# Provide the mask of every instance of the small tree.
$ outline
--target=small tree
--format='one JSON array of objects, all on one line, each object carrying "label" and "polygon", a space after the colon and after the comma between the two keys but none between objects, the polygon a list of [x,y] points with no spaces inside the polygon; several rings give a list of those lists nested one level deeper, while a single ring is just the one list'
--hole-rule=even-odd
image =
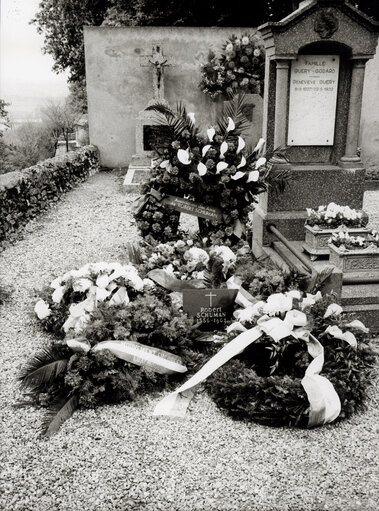
[{"label": "small tree", "polygon": [[66,143],[66,150],[69,151],[69,143],[71,134],[74,132],[75,126],[82,114],[82,104],[76,100],[76,96],[72,94],[63,102],[59,102],[49,101],[47,105],[41,109],[41,115],[47,128],[50,132],[56,148],[60,137],[63,137]]}]

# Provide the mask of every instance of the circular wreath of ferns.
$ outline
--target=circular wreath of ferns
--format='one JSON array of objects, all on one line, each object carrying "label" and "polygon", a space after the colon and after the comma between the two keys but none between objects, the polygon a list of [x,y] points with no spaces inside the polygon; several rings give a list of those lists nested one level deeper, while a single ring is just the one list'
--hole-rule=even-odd
[{"label": "circular wreath of ferns", "polygon": [[[255,343],[251,345],[240,355],[230,361],[214,373],[207,381],[207,390],[217,405],[232,417],[271,426],[307,427],[309,407],[307,396],[301,384],[305,371],[312,359],[307,352],[305,342],[288,337],[276,343],[264,335]],[[355,349],[345,342],[331,337],[327,335],[321,339],[324,347],[325,360],[321,375],[329,379],[339,396],[341,403],[341,410],[338,420],[349,417],[355,412],[363,408],[371,378],[371,371],[375,358],[372,348],[362,338],[358,342],[358,347]]]}]

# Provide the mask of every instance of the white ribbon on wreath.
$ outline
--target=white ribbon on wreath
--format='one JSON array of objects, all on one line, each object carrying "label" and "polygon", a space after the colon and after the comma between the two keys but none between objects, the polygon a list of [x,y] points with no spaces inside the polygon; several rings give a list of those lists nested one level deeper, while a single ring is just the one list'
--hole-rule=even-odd
[{"label": "white ribbon on wreath", "polygon": [[[213,373],[232,358],[241,353],[264,334],[268,336],[275,342],[289,336],[306,341],[309,354],[313,359],[309,365],[301,382],[309,401],[309,411],[308,428],[332,422],[339,416],[341,409],[340,399],[331,382],[325,377],[320,375],[324,361],[324,349],[320,342],[305,327],[307,323],[307,318],[304,312],[292,308],[292,297],[300,297],[299,291],[291,291],[285,294],[271,295],[267,301],[253,304],[251,295],[240,287],[238,296],[241,305],[247,308],[255,309],[256,312],[268,305],[281,300],[283,305],[287,310],[284,320],[265,314],[258,319],[257,324],[254,328],[247,329],[238,321],[229,326],[228,331],[243,331],[227,344],[213,357],[193,376],[174,392],[165,397],[155,406],[154,415],[164,415],[181,417],[185,415],[187,408],[197,386],[203,382]],[[357,346],[355,336],[350,332],[344,332],[336,326],[326,328],[325,333],[344,340],[354,347]],[[337,315],[342,312],[342,308],[336,304],[330,304],[324,316]],[[303,301],[309,305],[321,298],[321,294],[308,295]],[[368,331],[361,322],[355,321],[347,325],[364,331]],[[238,280],[232,278],[228,283],[228,287],[236,288],[239,284]],[[237,312],[244,313],[243,309]]]}]

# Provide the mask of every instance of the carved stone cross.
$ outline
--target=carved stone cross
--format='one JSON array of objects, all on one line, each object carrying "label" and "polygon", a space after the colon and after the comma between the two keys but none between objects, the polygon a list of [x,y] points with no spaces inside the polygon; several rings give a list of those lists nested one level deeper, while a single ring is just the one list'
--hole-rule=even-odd
[{"label": "carved stone cross", "polygon": [[145,55],[141,56],[141,66],[153,66],[153,99],[155,100],[164,101],[164,68],[173,65],[169,62],[169,58],[163,54],[163,49],[159,46],[153,46],[151,55]]}]

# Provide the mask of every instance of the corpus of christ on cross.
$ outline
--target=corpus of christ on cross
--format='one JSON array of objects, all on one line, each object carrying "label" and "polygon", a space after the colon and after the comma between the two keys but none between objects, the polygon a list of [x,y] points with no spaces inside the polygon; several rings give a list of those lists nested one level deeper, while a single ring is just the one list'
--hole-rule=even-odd
[{"label": "corpus of christ on cross", "polygon": [[156,101],[164,101],[164,68],[172,65],[168,57],[164,55],[163,50],[160,46],[153,46],[151,55],[142,55],[140,66],[153,66],[153,99]]}]

